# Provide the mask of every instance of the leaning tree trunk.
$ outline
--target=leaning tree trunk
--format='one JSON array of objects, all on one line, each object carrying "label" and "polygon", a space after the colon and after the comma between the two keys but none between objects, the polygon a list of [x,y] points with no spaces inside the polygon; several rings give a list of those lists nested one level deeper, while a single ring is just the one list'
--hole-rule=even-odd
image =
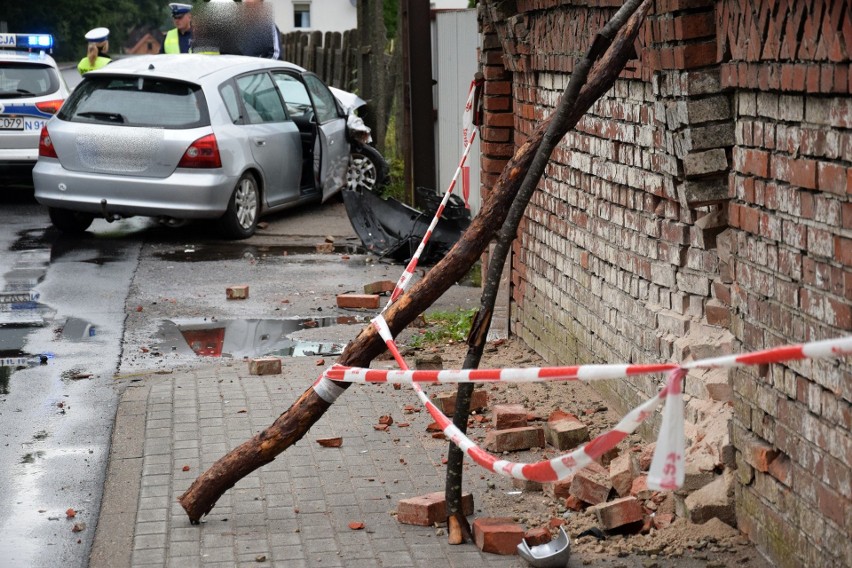
[{"label": "leaning tree trunk", "polygon": [[[384,317],[391,332],[396,335],[438,299],[443,293],[464,276],[477,260],[502,224],[552,120],[552,115],[542,122],[508,162],[497,182],[490,197],[460,239],[441,261],[385,312]],[[247,475],[273,460],[281,453],[303,437],[331,405],[320,397],[313,388],[309,388],[268,427],[226,454],[198,477],[179,499],[191,522],[196,523],[213,508],[219,497]],[[338,361],[339,365],[365,367],[386,348],[375,328],[370,324],[348,345]],[[609,52],[592,71],[590,80],[580,91],[577,108],[586,109],[609,88],[604,79],[608,76],[604,68],[611,57]],[[349,383],[341,383],[343,389],[348,388]]]},{"label": "leaning tree trunk", "polygon": [[[629,0],[597,34],[585,57],[575,66],[568,84],[507,216],[498,234],[497,243],[490,258],[479,311],[473,321],[468,339],[468,350],[463,366],[466,370],[477,368],[481,359],[492,317],[502,271],[523,214],[557,144],[598,98],[610,89],[633,52],[633,45],[642,22],[651,4],[651,0]],[[451,545],[471,540],[470,528],[462,509],[463,451],[452,442],[449,447],[445,489],[448,519],[448,537]],[[473,387],[473,383],[462,383],[458,385],[453,423],[462,433],[466,432]]]},{"label": "leaning tree trunk", "polygon": [[[541,141],[549,119],[544,122],[516,152],[499,178],[492,195],[457,243],[427,274],[385,312],[384,317],[392,333],[396,335],[401,331],[457,281],[461,280],[480,256],[506,217],[509,207]],[[277,418],[274,423],[222,457],[196,479],[179,499],[191,522],[196,523],[213,508],[218,498],[245,476],[273,460],[282,452],[302,438],[331,405],[320,397],[312,388],[308,388],[291,407]],[[372,325],[366,327],[346,348],[337,363],[347,366],[365,367],[385,348],[385,344]],[[349,383],[342,383],[341,387],[348,389]]]}]

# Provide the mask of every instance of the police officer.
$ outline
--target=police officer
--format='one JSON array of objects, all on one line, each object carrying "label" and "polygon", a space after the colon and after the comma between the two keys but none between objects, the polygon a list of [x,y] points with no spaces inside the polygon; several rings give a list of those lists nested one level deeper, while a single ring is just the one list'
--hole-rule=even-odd
[{"label": "police officer", "polygon": [[176,27],[167,32],[159,53],[173,54],[182,53],[189,53],[192,45],[192,15],[191,13],[192,5],[180,3],[170,3],[169,7]]},{"label": "police officer", "polygon": [[111,62],[111,58],[108,54],[109,45],[108,43],[109,29],[105,27],[99,27],[91,30],[84,35],[88,42],[87,51],[87,56],[80,61],[77,67],[80,74],[82,75],[89,71],[101,68]]}]

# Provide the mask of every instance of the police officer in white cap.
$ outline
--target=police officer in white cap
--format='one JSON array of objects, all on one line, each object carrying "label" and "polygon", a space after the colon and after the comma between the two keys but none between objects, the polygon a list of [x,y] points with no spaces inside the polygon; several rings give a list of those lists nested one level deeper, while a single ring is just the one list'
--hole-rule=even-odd
[{"label": "police officer in white cap", "polygon": [[192,45],[192,5],[181,3],[170,3],[169,6],[175,27],[168,32],[160,49],[160,53],[172,54],[183,53],[189,53]]},{"label": "police officer in white cap", "polygon": [[80,61],[77,68],[80,74],[82,75],[89,71],[101,68],[111,62],[111,58],[108,54],[109,45],[108,43],[109,29],[105,27],[99,27],[91,30],[84,35],[88,43],[87,50],[87,56]]}]

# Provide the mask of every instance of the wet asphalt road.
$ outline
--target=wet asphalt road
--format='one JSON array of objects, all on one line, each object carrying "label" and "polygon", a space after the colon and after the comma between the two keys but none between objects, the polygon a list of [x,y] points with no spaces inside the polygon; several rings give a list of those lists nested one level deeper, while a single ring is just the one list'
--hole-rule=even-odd
[{"label": "wet asphalt road", "polygon": [[[7,566],[85,566],[93,532],[79,523],[74,533],[75,521],[95,525],[117,398],[112,377],[119,362],[126,295],[136,266],[141,244],[138,239],[85,239],[69,243],[50,230],[46,212],[31,201],[4,198],[0,207],[0,271],[2,275],[0,314],[0,347],[4,364],[0,369],[0,472],[4,488],[0,508],[0,564]],[[74,519],[68,519],[68,509],[78,512]]]},{"label": "wet asphalt road", "polygon": [[[336,294],[363,291],[364,283],[397,279],[403,268],[363,254],[340,201],[305,206],[266,218],[256,236],[242,242],[221,241],[211,225],[198,223],[170,229],[142,217],[110,223],[97,219],[88,233],[73,239],[52,229],[45,210],[32,199],[32,189],[12,192],[3,187],[0,196],[0,365],[0,477],[4,493],[0,503],[0,566],[86,567],[99,511],[117,399],[124,388],[150,370],[167,373],[179,366],[210,364],[209,354],[236,358],[257,355],[332,357],[365,326],[371,314],[337,309]],[[471,297],[470,288],[456,285],[434,307],[461,305]],[[248,300],[228,301],[226,287],[251,283]],[[317,245],[332,248],[318,255]]]}]

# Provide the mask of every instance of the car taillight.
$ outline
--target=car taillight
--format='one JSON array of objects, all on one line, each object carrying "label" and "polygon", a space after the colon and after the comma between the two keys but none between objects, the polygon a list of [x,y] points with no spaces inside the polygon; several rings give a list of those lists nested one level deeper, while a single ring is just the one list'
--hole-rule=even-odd
[{"label": "car taillight", "polygon": [[219,168],[222,166],[216,138],[212,133],[197,140],[190,145],[179,162],[178,167],[191,168]]},{"label": "car taillight", "polygon": [[63,103],[65,99],[55,99],[57,100],[44,101],[35,103],[35,106],[41,111],[45,113],[51,114],[55,114],[59,110]]},{"label": "car taillight", "polygon": [[47,129],[46,124],[41,130],[39,142],[39,157],[59,158],[58,157]]}]

